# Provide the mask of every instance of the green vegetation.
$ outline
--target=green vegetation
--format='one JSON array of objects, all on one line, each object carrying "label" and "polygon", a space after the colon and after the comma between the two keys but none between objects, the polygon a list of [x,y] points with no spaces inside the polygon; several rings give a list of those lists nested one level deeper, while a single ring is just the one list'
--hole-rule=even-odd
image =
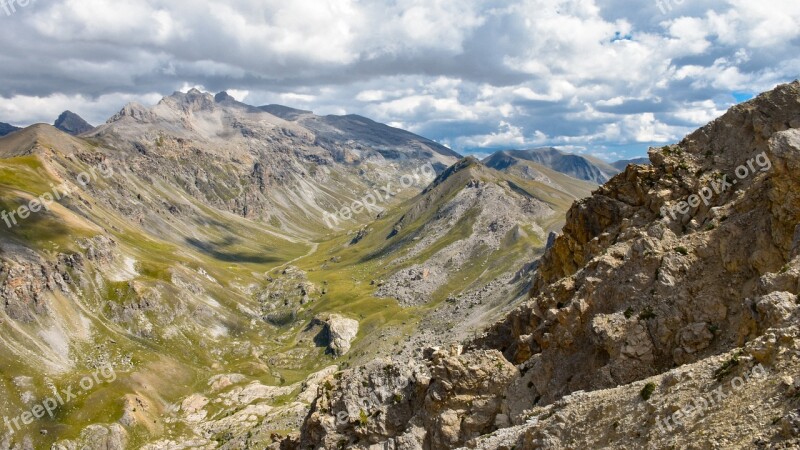
[{"label": "green vegetation", "polygon": [[[205,168],[208,182],[176,178],[149,183],[136,177],[99,179],[91,187],[9,230],[0,229],[1,238],[38,251],[46,260],[55,262],[59,256],[80,253],[84,265],[65,269],[79,285],[81,302],[58,298],[53,301],[66,324],[90,324],[92,340],[72,344],[81,365],[69,372],[74,378],[89,371],[96,357],[129,362],[118,370],[118,379],[59,412],[55,421],[42,426],[49,431],[35,446],[49,447],[56,439],[75,438],[82,427],[122,415],[124,395],[140,391],[145,400],[177,404],[190,393],[207,392],[209,376],[222,373],[239,373],[270,386],[288,386],[303,380],[310,374],[336,363],[342,368],[367,361],[379,350],[397,351],[401,336],[413,335],[420,321],[449,297],[496,278],[539,256],[544,246],[538,227],[547,231],[561,227],[564,213],[576,197],[586,195],[592,186],[588,183],[558,179],[569,186],[567,194],[550,186],[511,175],[506,177],[474,166],[455,174],[422,197],[399,196],[379,220],[365,213],[347,224],[354,230],[367,226],[371,231],[358,245],[351,245],[352,233],[319,229],[313,246],[307,237],[287,236],[276,214],[265,214],[264,221],[247,219],[220,210],[181,191],[199,189],[212,200],[231,201],[239,196],[239,180],[230,178],[235,169],[224,164]],[[373,280],[387,279],[395,272],[425,262],[444,249],[472,236],[481,211],[470,209],[451,228],[411,257],[401,260],[426,234],[426,228],[467,184],[476,179],[548,204],[555,212],[537,223],[523,224],[502,238],[499,250],[480,244],[475,250],[476,258],[459,267],[448,267],[447,281],[418,307],[401,307],[395,299],[375,298]],[[35,155],[0,159],[0,209],[13,210],[62,181],[57,178],[89,169],[81,157],[66,157],[54,150],[45,160]],[[259,296],[268,288],[270,278],[290,264],[305,272],[308,281],[321,289],[309,303],[262,311]],[[337,359],[313,342],[314,335],[305,328],[315,316],[332,312],[359,319],[360,330],[347,357]],[[10,352],[0,355],[0,395],[11,391],[1,385],[22,374],[36,373],[36,368]],[[149,423],[130,429],[133,448],[150,439]],[[14,330],[0,323],[8,341],[25,342],[27,330]],[[271,400],[273,407],[291,403],[297,391]],[[209,404],[209,416],[232,414],[232,410]],[[86,143],[85,154],[105,152],[97,142]],[[289,220],[308,220],[295,207]],[[159,134],[154,146],[166,147],[169,143]],[[366,427],[369,417],[362,410],[358,421]],[[228,433],[211,436],[221,442],[229,440]],[[379,337],[388,330],[395,336],[385,342]],[[333,173],[335,181],[349,187],[347,180]],[[391,239],[387,239],[398,222],[403,226]],[[402,392],[391,397],[396,404],[403,401]],[[331,189],[331,195],[341,201],[342,194]],[[74,380],[66,375],[57,386]],[[46,392],[46,386],[37,386],[37,392]],[[182,432],[180,424],[170,431]]]},{"label": "green vegetation", "polygon": [[650,399],[656,388],[656,387],[655,383],[649,382],[644,386],[640,392],[640,395],[642,399],[646,401]]},{"label": "green vegetation", "polygon": [[733,371],[739,364],[739,358],[740,354],[737,350],[731,358],[724,362],[720,368],[716,369],[714,373],[714,377],[717,381],[721,381],[724,377]]},{"label": "green vegetation", "polygon": [[650,320],[655,318],[658,316],[652,310],[650,307],[646,307],[638,316],[639,320],[644,321]]},{"label": "green vegetation", "polygon": [[634,314],[634,311],[632,307],[628,307],[624,312],[623,314],[626,319],[630,319]]}]

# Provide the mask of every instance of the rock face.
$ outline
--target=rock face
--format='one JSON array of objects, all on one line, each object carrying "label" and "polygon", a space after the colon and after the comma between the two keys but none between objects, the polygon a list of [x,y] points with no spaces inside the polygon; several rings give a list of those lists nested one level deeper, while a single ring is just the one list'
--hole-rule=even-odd
[{"label": "rock face", "polygon": [[[378,427],[371,428],[369,415],[361,428],[338,428],[320,417],[322,409],[337,410],[338,400],[359,390],[357,379],[323,393],[299,440],[302,448],[336,448],[338,438],[349,449],[392,441],[388,448],[447,448],[462,444],[472,448],[634,448],[695,447],[705,441],[712,448],[795,448],[798,441],[796,390],[798,293],[800,289],[800,261],[797,243],[800,205],[800,82],[793,82],[732,108],[728,113],[685,138],[679,145],[650,149],[651,166],[633,165],[570,210],[564,230],[543,257],[534,277],[530,300],[469,345],[471,351],[458,357],[461,362],[497,350],[519,369],[506,380],[505,361],[484,376],[497,381],[502,390],[491,393],[502,408],[495,425],[509,428],[475,439],[468,408],[429,408],[441,397],[436,389],[426,390],[425,415],[411,432],[407,427],[384,427],[383,422],[405,410],[402,405],[381,412]],[[475,372],[446,364],[430,371],[431,377],[449,387],[472,379]],[[676,413],[692,400],[724,387],[728,400],[697,407],[703,414]],[[680,431],[663,434],[661,417],[673,418],[666,428]],[[611,424],[594,419],[601,413],[615,418]],[[739,417],[746,413],[749,425],[742,432]],[[360,380],[368,384],[369,370]],[[760,412],[753,404],[765,404]]]},{"label": "rock face", "polygon": [[358,449],[386,448],[409,449],[450,449],[462,446],[467,440],[493,431],[508,420],[502,415],[504,400],[501,394],[518,372],[496,351],[478,352],[462,355],[457,347],[449,351],[431,350],[422,361],[400,361],[378,360],[362,368],[338,373],[322,382],[322,389],[305,423],[303,436],[285,444],[295,448],[333,449],[337,448]]},{"label": "rock face", "polygon": [[348,353],[351,347],[352,342],[358,334],[359,322],[355,320],[346,318],[336,314],[331,314],[323,318],[315,318],[311,325],[321,325],[322,329],[316,340],[328,348],[328,351],[337,356],[342,356]]},{"label": "rock face", "polygon": [[[781,87],[731,111],[718,120],[687,137],[680,145],[651,150],[652,167],[633,166],[601,188],[593,197],[574,205],[563,233],[543,259],[534,281],[533,300],[490,331],[479,344],[501,349],[513,363],[530,365],[536,394],[546,404],[576,390],[592,390],[622,385],[732,349],[757,336],[759,331],[787,315],[787,304],[774,293],[788,288],[771,280],[795,273],[791,252],[794,230],[800,219],[796,137],[800,132],[786,125],[800,115],[800,86],[796,83]],[[706,189],[714,189],[717,178],[727,174],[731,187],[685,213],[673,215],[671,207]],[[792,281],[790,291],[797,293],[797,285]]]},{"label": "rock face", "polygon": [[79,135],[90,131],[95,128],[78,115],[70,111],[65,111],[58,117],[54,123],[54,126],[58,129],[72,135]]}]

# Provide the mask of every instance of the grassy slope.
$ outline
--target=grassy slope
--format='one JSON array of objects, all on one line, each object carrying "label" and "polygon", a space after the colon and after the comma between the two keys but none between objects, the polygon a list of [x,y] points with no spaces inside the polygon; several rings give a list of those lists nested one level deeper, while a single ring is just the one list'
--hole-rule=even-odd
[{"label": "grassy slope", "polygon": [[[544,244],[528,229],[530,238],[502,247],[502,259],[490,254],[457,272],[426,306],[402,309],[395,300],[374,298],[370,280],[385,278],[400,268],[423,261],[441,249],[472,234],[475,211],[468,214],[428,250],[399,266],[391,261],[409,247],[442,205],[450,201],[471,178],[500,183],[545,201],[557,211],[565,211],[573,198],[548,186],[492,171],[472,169],[457,174],[429,193],[415,197],[401,196],[382,218],[373,221],[366,213],[350,223],[350,232],[331,232],[318,240],[316,253],[309,245],[281,238],[277,229],[191,202],[199,221],[163,222],[165,233],[150,233],[87,192],[52,207],[52,212],[36,214],[12,230],[0,228],[0,242],[15,243],[35,249],[46,259],[53,260],[57,253],[83,252],[77,241],[103,233],[118,241],[117,252],[137,260],[138,275],[129,281],[90,283],[82,287],[82,305],[65,298],[56,299],[57,308],[75,321],[83,314],[92,324],[94,336],[71,349],[77,355],[94,355],[99,350],[131,359],[131,369],[119,368],[116,382],[102,386],[59,411],[55,421],[36,422],[35,426],[50,431],[46,437],[37,436],[43,446],[59,439],[75,437],[83,426],[122,414],[121,396],[133,392],[164,403],[174,403],[191,393],[205,390],[207,378],[216,373],[244,373],[269,384],[293,383],[337,361],[318,348],[309,348],[304,327],[317,313],[336,312],[358,319],[361,327],[353,350],[344,363],[357,363],[369,358],[383,330],[391,328],[409,336],[422,318],[451,294],[474,284],[485,283],[510,269],[501,262],[534,257]],[[123,303],[132,300],[131,283],[165,292],[163,303],[178,308],[180,291],[172,282],[173,274],[195,274],[202,269],[217,282],[195,276],[204,291],[222,306],[216,311],[230,332],[215,339],[203,330],[204,318],[182,317],[179,324],[162,323],[156,313],[147,313],[153,324],[164,327],[173,325],[182,330],[169,339],[145,339],[109,319],[107,302]],[[257,310],[257,305],[246,287],[263,285],[264,275],[291,262],[308,272],[309,281],[328,288],[328,293],[304,308],[295,324],[280,329],[258,321],[255,325],[237,309],[241,305]],[[11,209],[48,190],[49,185],[62,182],[40,155],[23,155],[0,160],[0,209]],[[28,408],[17,401],[18,391],[11,380],[17,375],[33,375],[37,396],[48,393],[38,369],[0,345],[0,393],[7,399],[0,412],[13,416]],[[85,358],[74,358],[80,362],[70,374],[50,378],[57,387],[73,384],[91,370]],[[162,187],[141,185],[140,180],[128,179],[131,191],[142,190],[152,196],[170,198],[180,193],[159,191]],[[357,246],[350,246],[352,232],[368,222],[373,231]],[[57,154],[60,171],[76,173],[86,166]],[[285,355],[296,348],[306,348],[302,360],[280,365]],[[413,218],[393,240],[385,239],[401,217]],[[0,329],[9,338],[24,342],[26,338],[20,331],[8,329],[7,319]],[[538,224],[547,230],[559,228],[562,214]],[[201,236],[206,246],[191,245],[175,236]],[[112,190],[114,180],[97,180],[96,192]],[[86,152],[96,150],[92,144],[71,140],[70,154],[80,144]],[[19,327],[28,335],[37,336],[37,323]],[[90,267],[86,278],[94,280],[106,275]],[[136,443],[145,440],[146,428],[135,429]],[[237,351],[245,344],[255,344],[258,353]],[[51,144],[39,142],[39,146],[52,149]]]},{"label": "grassy slope", "polygon": [[[518,261],[533,261],[542,251],[544,243],[529,227],[526,231],[530,238],[510,242],[494,253],[486,252],[482,260],[474,261],[451,275],[448,282],[436,292],[430,302],[422,306],[402,308],[395,300],[374,298],[375,288],[370,281],[387,278],[396,271],[425,261],[443,248],[470,236],[477,211],[470,211],[445,235],[424,251],[402,264],[396,264],[394,260],[405,253],[415,242],[413,238],[425,232],[425,227],[434,217],[439,209],[453,199],[464,186],[474,179],[505,185],[509,190],[512,183],[520,190],[549,204],[557,212],[553,218],[543,218],[539,225],[546,230],[561,229],[565,210],[571,205],[572,197],[543,184],[499,173],[484,167],[475,166],[458,172],[428,192],[403,201],[379,219],[367,224],[370,233],[356,245],[349,245],[354,234],[362,225],[354,226],[349,233],[321,242],[318,251],[313,256],[299,260],[298,265],[309,272],[310,279],[318,285],[328,282],[329,292],[322,301],[312,306],[310,312],[338,311],[361,321],[359,336],[348,359],[356,363],[368,358],[375,348],[384,345],[396,347],[399,340],[383,343],[380,334],[390,328],[401,331],[400,335],[410,335],[423,317],[441,305],[447,297],[487,283],[501,275],[519,269]],[[399,234],[391,239],[386,239],[401,218],[405,222]]]},{"label": "grassy slope", "polygon": [[[171,242],[147,233],[93,199],[85,192],[80,192],[81,202],[75,196],[52,206],[52,211],[35,214],[12,229],[0,227],[0,241],[34,249],[47,260],[53,261],[57,253],[83,252],[77,241],[105,232],[118,242],[117,251],[137,260],[138,277],[124,282],[104,282],[102,286],[92,283],[82,287],[83,306],[62,297],[53,299],[56,310],[77,319],[82,314],[91,321],[94,333],[90,341],[76,344],[72,350],[76,355],[92,355],[94,346],[114,347],[108,352],[131,359],[132,370],[119,372],[117,381],[94,388],[86,398],[80,398],[59,410],[54,421],[40,420],[32,426],[50,431],[41,443],[47,445],[57,438],[74,437],[83,426],[121,416],[120,398],[126,393],[138,391],[172,403],[202,388],[211,374],[225,371],[264,376],[266,382],[279,382],[254,366],[247,355],[218,357],[196,344],[205,339],[201,330],[180,334],[172,340],[144,339],[132,334],[105,316],[105,301],[124,302],[128,293],[118,294],[133,282],[146,287],[158,287],[167,292],[175,289],[170,284],[172,271],[178,268],[193,270],[203,269],[220,283],[205,283],[204,288],[223,306],[224,318],[231,326],[232,334],[214,343],[214,347],[223,349],[236,342],[264,341],[263,330],[253,329],[235,312],[238,304],[255,303],[242,292],[241,287],[260,282],[262,274],[285,262],[308,253],[309,246],[280,239],[264,226],[195,204],[205,217],[205,224],[193,229],[210,241],[231,241],[235,243],[222,246],[217,253],[197,250],[180,242]],[[11,210],[46,192],[51,184],[59,184],[39,155],[27,155],[0,160],[0,209]],[[0,348],[0,370],[5,401],[0,412],[13,417],[30,408],[18,402],[18,391],[12,381],[15,376],[33,376],[34,394],[44,396],[48,393],[36,365],[8,351],[7,345]],[[79,363],[70,374],[49,377],[57,387],[73,386],[92,369],[76,358]],[[4,336],[23,342],[38,333],[39,324],[22,324],[15,329],[8,329],[10,320],[3,320]],[[221,252],[236,255],[259,255],[258,262],[239,261],[218,257]],[[157,376],[169,367],[172,378],[165,380]],[[90,268],[87,279],[103,275]],[[96,189],[103,189],[104,180],[98,180]],[[212,365],[220,362],[223,366],[212,370]],[[148,379],[146,386],[136,379]],[[175,299],[164,297],[165,302],[170,303]]]}]

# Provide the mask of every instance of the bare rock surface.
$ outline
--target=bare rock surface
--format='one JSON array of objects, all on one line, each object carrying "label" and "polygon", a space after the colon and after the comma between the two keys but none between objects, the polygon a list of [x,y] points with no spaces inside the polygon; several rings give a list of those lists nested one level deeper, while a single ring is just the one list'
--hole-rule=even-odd
[{"label": "bare rock surface", "polygon": [[312,322],[311,326],[318,325],[322,328],[318,337],[318,341],[327,347],[330,352],[337,356],[342,356],[348,353],[351,347],[352,342],[358,333],[359,327],[359,322],[353,319],[346,318],[337,314],[330,314],[321,318],[315,318]]}]

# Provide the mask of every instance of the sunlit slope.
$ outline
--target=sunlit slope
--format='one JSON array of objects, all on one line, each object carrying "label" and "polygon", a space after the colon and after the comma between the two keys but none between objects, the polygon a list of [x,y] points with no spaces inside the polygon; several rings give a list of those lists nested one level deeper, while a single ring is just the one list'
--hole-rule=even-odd
[{"label": "sunlit slope", "polygon": [[[3,300],[0,329],[0,390],[4,399],[0,412],[11,417],[30,408],[25,392],[40,396],[50,391],[42,384],[45,376],[58,386],[66,386],[105,363],[114,366],[119,376],[114,383],[101,385],[91,392],[91,405],[86,398],[59,409],[54,419],[36,424],[49,432],[42,440],[62,438],[102,417],[119,417],[124,413],[120,399],[125,395],[137,395],[156,404],[178,400],[209,373],[227,371],[253,374],[277,384],[282,377],[281,368],[265,362],[281,332],[261,319],[256,293],[265,282],[263,273],[309,252],[311,246],[283,236],[266,226],[207,206],[169,186],[139,177],[115,151],[70,137],[48,126],[35,126],[0,140],[0,209],[17,214],[8,223],[0,222],[0,288]],[[58,192],[66,195],[22,219],[19,210]],[[165,373],[171,373],[172,381],[159,379]],[[149,412],[155,418],[161,413],[157,409]]]}]

